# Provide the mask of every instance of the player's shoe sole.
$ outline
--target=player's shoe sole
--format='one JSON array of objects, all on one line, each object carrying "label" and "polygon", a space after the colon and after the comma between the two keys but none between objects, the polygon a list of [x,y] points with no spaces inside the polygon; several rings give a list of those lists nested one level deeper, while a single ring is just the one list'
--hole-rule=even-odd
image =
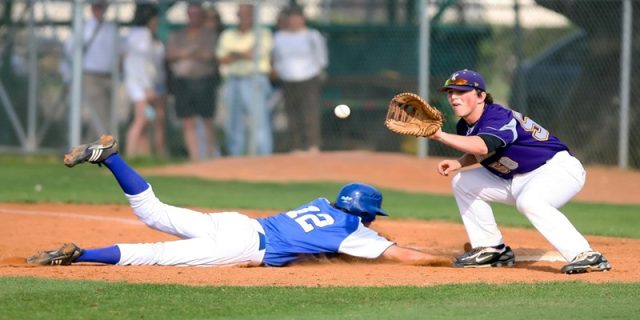
[{"label": "player's shoe sole", "polygon": [[77,258],[83,253],[83,250],[76,245],[72,243],[66,243],[61,247],[55,250],[44,251],[32,256],[27,258],[27,263],[34,265],[69,265]]},{"label": "player's shoe sole", "polygon": [[64,164],[68,167],[72,167],[83,162],[98,163],[98,164],[102,162],[111,155],[118,152],[118,144],[115,138],[110,135],[102,135],[98,140],[88,144],[84,144],[77,146],[71,150],[72,151],[64,156]]},{"label": "player's shoe sole", "polygon": [[509,246],[506,246],[502,249],[497,249],[490,247],[481,247],[470,250],[456,259],[453,263],[453,267],[464,268],[479,268],[502,267],[513,267],[515,264],[515,256],[512,250]]},{"label": "player's shoe sole", "polygon": [[580,254],[573,259],[570,263],[566,265],[561,268],[561,272],[568,274],[576,274],[590,272],[599,272],[597,271],[605,272],[610,271],[612,268],[611,264],[608,261],[601,253],[593,251],[588,251]]}]

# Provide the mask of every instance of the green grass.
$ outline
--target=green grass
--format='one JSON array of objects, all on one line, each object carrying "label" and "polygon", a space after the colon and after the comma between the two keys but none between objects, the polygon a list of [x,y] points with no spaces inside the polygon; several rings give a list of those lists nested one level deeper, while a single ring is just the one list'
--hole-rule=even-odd
[{"label": "green grass", "polygon": [[191,287],[176,285],[133,284],[86,281],[71,281],[19,278],[0,278],[0,319],[25,319],[52,318],[87,319],[145,318],[150,319],[244,319],[248,318],[263,319],[468,319],[627,319],[636,318],[640,311],[639,299],[640,283],[591,284],[575,282],[501,285],[446,285],[430,287],[388,287],[320,288],[285,287]]},{"label": "green grass", "polygon": [[[406,287],[303,288],[299,287],[191,287],[176,285],[133,284],[108,282],[54,280],[26,278],[0,277],[0,319],[115,319],[119,318],[176,319],[330,319],[334,318],[347,319],[575,319],[585,318],[630,319],[640,314],[640,282],[595,284],[576,282],[497,285],[482,284],[433,286],[424,288]],[[81,166],[69,169],[61,165],[59,159],[45,158],[0,158],[0,202],[126,203],[121,190],[107,169],[94,166]],[[295,183],[291,184],[206,181],[202,179],[152,176],[147,178],[163,201],[181,206],[277,210],[284,210],[319,196],[333,198],[340,185],[332,183]],[[570,203],[563,210],[582,233],[640,238],[640,206]],[[453,197],[384,190],[385,208],[395,218],[411,218],[460,222]],[[495,205],[498,223],[507,226],[531,226],[524,218],[511,206]],[[131,163],[137,168],[161,164],[151,161],[140,161]]]},{"label": "green grass", "polygon": [[[80,166],[70,169],[61,165],[59,159],[45,158],[30,158],[24,159],[0,157],[0,191],[0,202],[47,202],[113,204],[126,204],[126,200],[108,169],[88,165]],[[156,193],[164,202],[180,206],[226,209],[249,209],[286,210],[322,195],[332,200],[342,184],[334,183],[251,183],[236,181],[210,181],[194,178],[149,176],[148,180],[153,186]],[[583,234],[623,237],[640,238],[640,205],[630,205],[592,204],[572,202],[561,209]],[[395,191],[383,189],[385,197],[384,207],[391,214],[391,218],[412,218],[430,220],[440,220],[461,223],[455,202],[451,196],[443,196]],[[496,204],[494,208],[499,225],[531,228],[530,224],[514,207]],[[135,169],[159,163],[148,162],[132,162]]]}]

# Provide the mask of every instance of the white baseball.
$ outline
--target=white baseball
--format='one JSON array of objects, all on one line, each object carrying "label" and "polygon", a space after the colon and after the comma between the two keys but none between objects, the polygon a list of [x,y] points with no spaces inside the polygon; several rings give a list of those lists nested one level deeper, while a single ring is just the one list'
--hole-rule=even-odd
[{"label": "white baseball", "polygon": [[339,104],[341,105],[337,105],[334,109],[334,113],[338,118],[343,119],[347,118],[350,114],[351,111],[350,110],[349,106],[348,106],[344,104]]}]

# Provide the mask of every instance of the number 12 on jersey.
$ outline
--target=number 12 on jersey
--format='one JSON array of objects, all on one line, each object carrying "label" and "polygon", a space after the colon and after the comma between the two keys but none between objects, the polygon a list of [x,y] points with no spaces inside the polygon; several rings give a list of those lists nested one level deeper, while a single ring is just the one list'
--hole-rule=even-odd
[{"label": "number 12 on jersey", "polygon": [[322,227],[330,225],[334,223],[335,221],[331,215],[324,213],[319,213],[320,209],[316,206],[311,206],[300,209],[287,212],[286,215],[291,218],[302,227],[303,231],[307,233],[314,230],[316,226],[317,227]]}]

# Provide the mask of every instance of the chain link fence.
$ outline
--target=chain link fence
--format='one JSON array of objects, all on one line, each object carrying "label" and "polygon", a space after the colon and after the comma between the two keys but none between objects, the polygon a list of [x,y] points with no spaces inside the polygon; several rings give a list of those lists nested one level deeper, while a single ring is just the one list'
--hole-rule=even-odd
[{"label": "chain link fence", "polygon": [[[356,0],[342,1],[320,0],[298,0],[304,11],[309,26],[318,30],[326,40],[329,60],[320,100],[321,150],[367,150],[416,153],[417,139],[391,134],[382,124],[390,96],[403,91],[428,91],[428,100],[447,113],[446,131],[452,132],[456,121],[442,93],[436,90],[453,71],[465,68],[475,69],[485,76],[489,90],[498,103],[511,107],[529,116],[568,144],[573,152],[585,163],[640,167],[640,133],[631,129],[640,122],[639,92],[634,84],[639,73],[640,39],[640,0],[587,0],[576,2],[553,0],[422,0]],[[30,2],[5,0],[0,12],[0,129],[0,149],[4,152],[62,152],[70,146],[71,102],[59,65],[65,58],[64,45],[73,34],[72,24],[74,3],[85,3],[84,18],[90,17],[89,1],[35,0]],[[110,74],[112,81],[110,100],[114,122],[105,125],[111,132],[115,128],[123,143],[133,118],[133,104],[126,91],[119,63]],[[274,153],[294,151],[289,139],[294,133],[280,96],[274,94],[269,103]],[[186,158],[187,150],[182,134],[184,123],[175,113],[175,98],[167,91],[165,128],[168,155]],[[187,20],[187,4],[181,1],[157,1],[160,17],[157,36],[165,45],[170,32],[182,28]],[[225,84],[223,80],[211,105],[216,111],[212,119],[216,140],[211,155],[227,155],[225,120],[228,111],[221,93]],[[106,13],[106,19],[117,23],[120,38],[125,39],[130,30],[135,6],[132,1],[112,1]],[[276,32],[279,11],[295,1],[256,1],[259,12],[256,21]],[[237,1],[213,1],[205,4],[218,10],[225,29],[238,24]],[[428,56],[418,50],[421,36],[419,7],[426,4],[430,26]],[[428,87],[419,81],[420,55],[429,57]],[[428,155],[455,156],[455,151],[429,141]],[[333,106],[346,103],[353,111],[348,119],[339,119],[333,115]],[[80,117],[87,128],[91,123],[85,114]],[[112,54],[119,59],[123,54],[115,47]],[[272,78],[272,84],[277,88],[278,82]]]}]

